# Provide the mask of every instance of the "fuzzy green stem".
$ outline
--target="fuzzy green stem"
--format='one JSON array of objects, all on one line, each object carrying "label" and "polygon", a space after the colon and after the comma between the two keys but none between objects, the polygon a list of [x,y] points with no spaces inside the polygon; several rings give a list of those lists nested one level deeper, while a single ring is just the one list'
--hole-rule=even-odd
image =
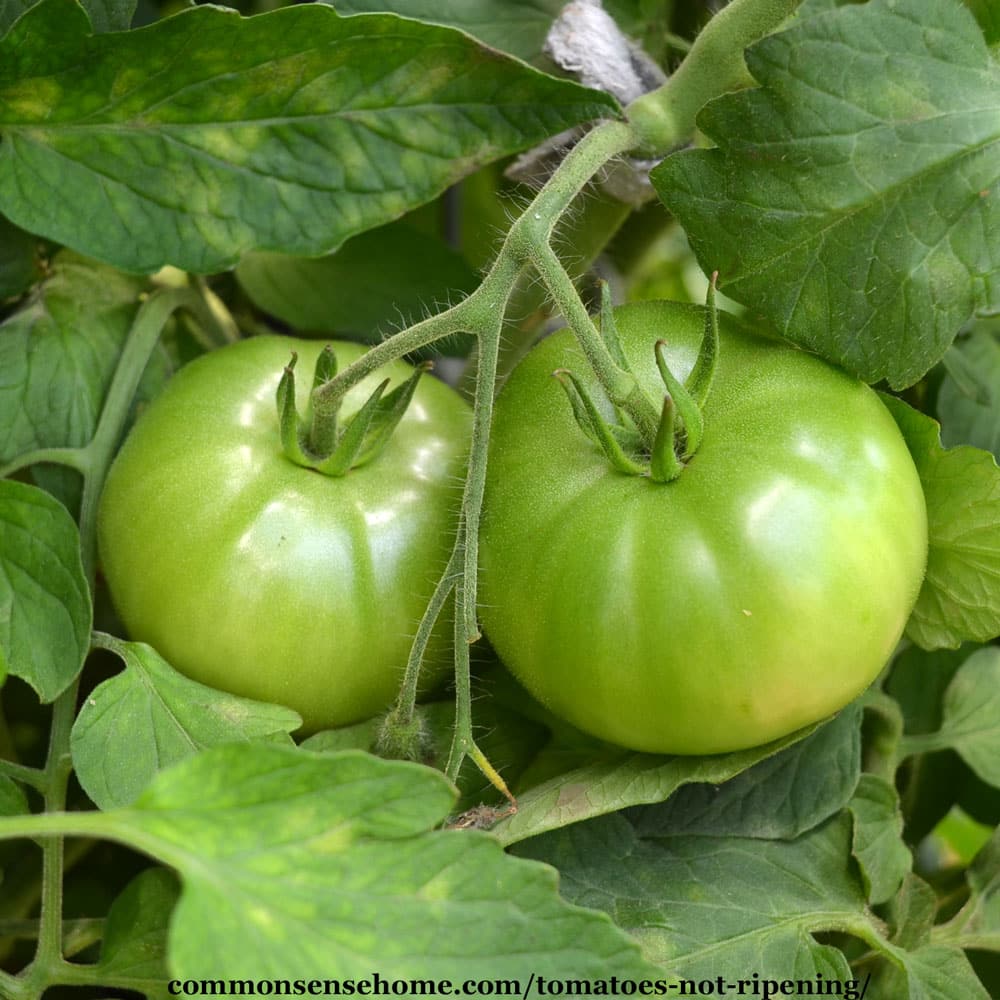
[{"label": "fuzzy green stem", "polygon": [[[56,837],[42,841],[42,888],[38,943],[31,971],[25,980],[36,983],[40,994],[49,982],[48,973],[50,968],[63,960],[62,915],[64,867],[64,838]],[[74,684],[55,701],[45,773],[47,785],[44,798],[46,813],[58,812],[65,808],[67,787],[72,768],[70,749],[70,734],[76,713],[76,700],[78,685]]]},{"label": "fuzzy green stem", "polygon": [[491,328],[504,311],[512,292],[519,268],[512,269],[513,261],[519,266],[534,261],[536,249],[547,245],[558,221],[592,177],[612,159],[636,145],[636,137],[624,122],[610,121],[599,125],[586,134],[569,153],[509,232],[492,267],[477,290],[455,306],[416,324],[373,347],[313,395],[313,406],[336,406],[350,388],[383,365],[453,334],[464,332],[478,334]]},{"label": "fuzzy green stem", "polygon": [[626,109],[626,114],[637,135],[641,149],[651,155],[664,155],[680,144],[690,141],[695,131],[697,114],[708,101],[728,91],[745,87],[753,83],[744,61],[744,50],[754,42],[775,31],[798,7],[802,0],[733,0],[712,18],[698,36],[682,63],[665,84],[631,103]]},{"label": "fuzzy green stem", "polygon": [[[477,587],[479,530],[486,480],[488,448],[494,401],[497,368],[504,309],[500,309],[493,317],[492,326],[482,331],[479,342],[479,358],[474,406],[474,419],[471,445],[462,508],[464,551],[462,598],[456,605],[456,618],[464,621],[464,642],[469,645],[480,637],[477,619]],[[517,263],[507,257],[504,265],[508,278],[508,297],[513,288],[519,271]]]},{"label": "fuzzy green stem", "polygon": [[60,465],[74,469],[79,472],[84,473],[88,467],[83,449],[54,447],[38,449],[18,455],[5,465],[0,466],[0,478],[5,478],[33,465],[46,463]]},{"label": "fuzzy green stem", "polygon": [[516,812],[516,802],[505,781],[478,746],[472,732],[471,693],[471,676],[469,646],[464,620],[460,610],[462,606],[467,606],[467,596],[464,591],[464,586],[460,581],[456,587],[456,602],[458,606],[455,621],[455,651],[456,715],[452,741],[445,772],[453,782],[457,782],[465,757],[471,758],[482,774],[507,798],[511,805],[511,812]]},{"label": "fuzzy green stem", "polygon": [[398,697],[392,713],[399,722],[407,723],[411,721],[414,714],[422,662],[434,628],[446,602],[455,586],[458,568],[461,563],[464,550],[463,532],[460,530],[445,570],[438,582],[430,601],[421,619],[408,659]]}]

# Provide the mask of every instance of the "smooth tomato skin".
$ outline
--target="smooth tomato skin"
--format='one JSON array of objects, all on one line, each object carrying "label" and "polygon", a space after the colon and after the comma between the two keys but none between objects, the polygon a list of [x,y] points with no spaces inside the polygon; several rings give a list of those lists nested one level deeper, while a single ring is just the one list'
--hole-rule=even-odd
[{"label": "smooth tomato skin", "polygon": [[[298,354],[297,393],[300,412],[305,412],[315,359],[325,343],[261,335],[210,353],[183,368],[135,425],[111,469],[98,511],[101,564],[115,605],[132,637],[152,644],[173,666],[197,681],[237,694],[290,707],[302,715],[306,732],[360,721],[384,709],[395,697],[414,633],[453,543],[472,414],[457,393],[428,375],[422,378],[408,410],[381,456],[337,479],[297,466],[283,456],[274,399],[280,376],[294,349]],[[349,393],[342,412],[353,413],[384,376],[399,384],[413,369],[399,361],[381,369]],[[430,676],[448,664],[447,641],[439,638],[430,650]],[[364,352],[358,344],[334,344],[341,369]]]},{"label": "smooth tomato skin", "polygon": [[[926,572],[927,528],[924,494],[908,450],[890,414],[870,388],[803,351],[744,333],[736,322],[723,315],[718,369],[706,407],[704,442],[676,481],[665,485],[616,472],[581,432],[551,372],[565,366],[586,379],[596,397],[604,399],[571,333],[563,331],[540,343],[516,369],[497,399],[481,540],[480,609],[486,633],[506,666],[551,711],[598,738],[643,752],[697,754],[730,751],[766,743],[833,714],[865,689],[887,662],[904,628]],[[702,336],[703,310],[672,303],[645,302],[615,311],[625,354],[655,400],[664,398],[654,359],[654,343],[663,337],[671,369],[683,379],[692,368]]]}]

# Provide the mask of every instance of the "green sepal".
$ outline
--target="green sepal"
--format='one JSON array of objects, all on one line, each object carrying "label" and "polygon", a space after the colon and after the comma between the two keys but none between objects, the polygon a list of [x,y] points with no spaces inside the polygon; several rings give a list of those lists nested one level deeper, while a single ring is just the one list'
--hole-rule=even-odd
[{"label": "green sepal", "polygon": [[384,448],[392,433],[403,417],[412,399],[421,376],[432,369],[433,365],[429,360],[418,365],[410,377],[381,400],[372,419],[361,450],[352,467],[363,465],[377,456]]},{"label": "green sepal", "polygon": [[[667,345],[666,341],[658,340],[654,348],[656,363],[668,394],[672,398],[683,427],[685,439],[681,457],[688,457],[696,452],[703,437],[704,423],[700,408],[686,388],[682,385],[670,369],[663,355],[663,350]],[[676,435],[679,430],[675,422],[674,431]]]},{"label": "green sepal", "polygon": [[626,453],[618,439],[622,436],[627,436],[628,432],[625,428],[613,428],[599,412],[582,383],[570,370],[560,369],[552,373],[565,391],[573,410],[575,419],[588,438],[600,447],[616,470],[631,475],[644,475],[646,470],[644,466],[630,458]]},{"label": "green sepal", "polygon": [[624,371],[630,370],[624,351],[621,344],[613,314],[613,306],[609,283],[601,280],[600,284],[601,298],[601,333],[603,341],[615,363]]},{"label": "green sepal", "polygon": [[704,333],[698,356],[694,366],[686,381],[688,391],[699,409],[703,408],[708,397],[715,372],[719,348],[719,335],[718,314],[716,304],[716,285],[718,274],[716,271],[711,277],[706,296],[706,309]]},{"label": "green sepal", "polygon": [[380,383],[346,426],[332,453],[317,463],[315,468],[327,476],[344,476],[355,464],[364,444],[365,437],[372,422],[384,392],[389,383],[389,378]]},{"label": "green sepal", "polygon": [[280,440],[284,454],[295,464],[311,468],[314,460],[309,454],[305,444],[308,432],[308,426],[299,415],[295,402],[295,385],[294,370],[298,357],[293,351],[290,360],[282,374],[276,394],[276,403],[278,412]]},{"label": "green sepal", "polygon": [[[318,417],[310,404],[310,421],[303,420],[296,409],[294,370],[298,355],[294,352],[280,379],[276,395],[279,423],[279,434],[284,454],[294,463],[331,476],[340,476],[372,460],[382,451],[411,401],[421,374],[432,367],[429,361],[417,368],[409,379],[385,396],[389,379],[383,380],[360,408],[338,433],[336,411],[323,414],[322,441],[315,441]],[[337,360],[332,347],[328,346],[318,356],[313,378],[313,392],[337,375]]]},{"label": "green sepal", "polygon": [[314,371],[313,384],[314,390],[334,378],[338,372],[338,364],[336,354],[332,345],[326,344],[317,359]]},{"label": "green sepal", "polygon": [[315,391],[336,376],[338,369],[338,362],[332,345],[327,344],[318,355],[314,369],[312,388],[306,421],[308,428],[308,451],[318,457],[330,455],[336,447],[339,435],[338,416],[341,401],[338,399],[324,407],[321,412],[313,406]]},{"label": "green sepal", "polygon": [[677,408],[672,397],[667,393],[664,398],[660,421],[650,457],[650,478],[656,482],[666,483],[678,478],[683,468],[682,464],[675,451],[676,421]]},{"label": "green sepal", "polygon": [[340,476],[371,461],[383,450],[395,428],[403,417],[412,398],[421,375],[432,366],[426,361],[407,380],[388,394],[384,395],[389,379],[383,380],[349,422],[330,456],[316,465],[317,470],[327,475]]}]

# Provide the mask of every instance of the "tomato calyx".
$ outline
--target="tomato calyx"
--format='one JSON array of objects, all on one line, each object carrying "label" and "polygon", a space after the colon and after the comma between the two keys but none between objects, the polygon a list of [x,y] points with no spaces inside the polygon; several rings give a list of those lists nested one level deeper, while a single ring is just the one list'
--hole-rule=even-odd
[{"label": "tomato calyx", "polygon": [[343,422],[339,419],[340,399],[330,409],[313,405],[314,393],[337,374],[337,359],[332,347],[327,345],[318,357],[313,374],[313,393],[306,418],[300,416],[295,401],[295,369],[297,354],[293,352],[280,380],[276,395],[281,444],[286,457],[296,464],[335,477],[344,476],[351,470],[369,462],[380,454],[410,403],[421,375],[432,367],[430,361],[418,366],[407,380],[386,394],[390,379],[383,380],[353,416]]},{"label": "tomato calyx", "polygon": [[[583,382],[569,369],[559,369],[552,373],[566,393],[577,423],[589,439],[601,448],[613,468],[625,474],[646,476],[655,482],[668,483],[679,477],[686,462],[697,452],[704,434],[703,408],[708,397],[717,364],[719,339],[718,317],[715,302],[715,285],[717,275],[713,274],[707,294],[704,335],[694,367],[683,383],[670,369],[665,356],[666,340],[659,339],[654,346],[656,365],[664,386],[664,395],[659,419],[652,440],[646,440],[629,417],[618,406],[614,407],[615,421],[606,420],[593,400]],[[629,372],[630,367],[619,340],[608,290],[606,285],[602,289],[602,337],[610,354],[621,368]]]}]

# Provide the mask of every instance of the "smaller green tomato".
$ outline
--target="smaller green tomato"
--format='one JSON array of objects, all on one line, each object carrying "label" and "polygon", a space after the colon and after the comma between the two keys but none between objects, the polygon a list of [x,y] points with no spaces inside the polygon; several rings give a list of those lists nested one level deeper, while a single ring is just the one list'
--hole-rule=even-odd
[{"label": "smaller green tomato", "polygon": [[[180,371],[134,427],[112,467],[101,501],[98,526],[101,563],[114,603],[132,637],[149,643],[180,671],[209,686],[296,709],[308,731],[351,723],[373,716],[393,701],[418,623],[446,563],[453,540],[471,420],[468,406],[450,388],[429,376],[422,378],[408,409],[381,455],[337,479],[291,463],[282,452],[275,401],[277,384],[293,350],[299,354],[297,391],[299,411],[305,413],[313,366],[324,343],[266,336],[252,338],[203,356]],[[364,380],[348,394],[341,414],[351,416],[384,377],[398,385],[413,369],[397,361]],[[437,635],[429,652],[427,677],[432,682],[449,661],[446,638]],[[335,343],[341,369],[365,350],[352,343]]]},{"label": "smaller green tomato", "polygon": [[[755,337],[723,314],[717,370],[703,410],[705,437],[676,480],[664,483],[616,471],[579,428],[565,397],[550,375],[557,369],[573,370],[611,413],[571,333],[559,332],[537,346],[515,370],[497,399],[481,539],[480,597],[485,631],[505,664],[552,712],[599,738],[644,752],[697,754],[731,751],[769,742],[829,716],[866,689],[893,653],[921,587],[927,555],[926,509],[921,484],[905,443],[889,412],[870,388],[799,349]],[[702,338],[704,311],[667,302],[647,302],[615,310],[620,339],[630,364],[652,399],[664,398],[653,347],[662,337],[671,371],[683,381],[692,370]]]}]

